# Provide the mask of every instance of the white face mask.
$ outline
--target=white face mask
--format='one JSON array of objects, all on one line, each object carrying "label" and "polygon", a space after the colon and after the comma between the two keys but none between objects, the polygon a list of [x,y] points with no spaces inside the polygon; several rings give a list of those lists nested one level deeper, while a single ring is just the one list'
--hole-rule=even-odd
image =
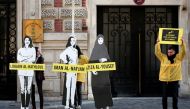
[{"label": "white face mask", "polygon": [[99,37],[98,40],[98,44],[100,44],[100,45],[104,43],[104,39],[101,37]]},{"label": "white face mask", "polygon": [[71,42],[70,40],[71,46],[74,46],[76,43],[76,39],[75,38],[71,38]]},{"label": "white face mask", "polygon": [[30,41],[29,38],[25,38],[24,43],[25,43],[25,47],[30,45]]}]

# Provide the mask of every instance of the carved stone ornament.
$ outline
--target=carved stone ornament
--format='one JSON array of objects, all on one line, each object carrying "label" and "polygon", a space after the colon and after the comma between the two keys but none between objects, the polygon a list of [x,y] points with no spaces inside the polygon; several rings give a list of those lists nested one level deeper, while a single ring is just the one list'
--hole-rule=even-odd
[{"label": "carved stone ornament", "polygon": [[45,8],[47,9],[42,9],[42,18],[58,18],[58,8]]},{"label": "carved stone ornament", "polygon": [[44,30],[44,32],[54,31],[54,20],[44,20],[44,26],[43,24]]},{"label": "carved stone ornament", "polygon": [[49,6],[53,7],[54,5],[54,0],[41,0],[41,6],[44,7],[49,7]]},{"label": "carved stone ornament", "polygon": [[[72,9],[70,9],[62,8],[61,10],[60,8],[59,16],[60,14],[60,18],[71,18],[72,16]],[[75,9],[75,17],[78,18],[87,18],[87,9],[85,8],[81,8],[79,9]]]},{"label": "carved stone ornament", "polygon": [[[71,6],[72,4],[72,0],[64,0],[64,5],[67,6]],[[80,6],[82,6],[82,0],[75,0],[75,5]]]},{"label": "carved stone ornament", "polygon": [[[70,20],[65,20],[63,26],[64,24],[64,30],[72,30],[72,21]],[[75,20],[74,25],[75,30],[82,30],[82,20]]]}]

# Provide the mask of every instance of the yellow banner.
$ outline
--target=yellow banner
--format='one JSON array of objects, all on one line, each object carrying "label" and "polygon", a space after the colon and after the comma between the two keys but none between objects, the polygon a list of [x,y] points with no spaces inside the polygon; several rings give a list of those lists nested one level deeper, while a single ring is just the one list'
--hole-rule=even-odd
[{"label": "yellow banner", "polygon": [[76,73],[86,73],[86,70],[84,66],[82,65],[78,65],[64,64],[53,64],[52,67],[52,71],[55,72],[69,72],[73,73],[71,72]]},{"label": "yellow banner", "polygon": [[95,63],[82,65],[78,65],[64,64],[53,64],[52,69],[53,72],[65,72],[70,73],[68,72],[73,73],[87,73],[89,71],[107,71],[116,70],[116,66],[115,62],[108,62],[104,63]]},{"label": "yellow banner", "polygon": [[35,70],[44,71],[45,69],[45,64],[33,64],[19,63],[10,63],[9,65],[9,69],[12,70]]},{"label": "yellow banner", "polygon": [[88,71],[107,71],[116,70],[116,67],[115,62],[108,62],[104,63],[95,63],[89,64],[85,64],[87,72]]},{"label": "yellow banner", "polygon": [[183,29],[181,28],[159,28],[159,40],[160,42],[158,43],[163,44],[170,44],[181,45],[182,41],[181,41],[183,34]]}]

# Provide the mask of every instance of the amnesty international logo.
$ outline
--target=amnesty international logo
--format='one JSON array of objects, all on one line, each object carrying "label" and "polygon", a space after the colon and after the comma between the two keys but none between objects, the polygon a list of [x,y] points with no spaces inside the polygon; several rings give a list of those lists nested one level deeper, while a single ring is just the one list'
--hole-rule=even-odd
[{"label": "amnesty international logo", "polygon": [[35,42],[43,42],[43,21],[39,19],[27,19],[23,21],[23,36],[28,35],[26,36],[31,36],[31,37],[34,43]]}]

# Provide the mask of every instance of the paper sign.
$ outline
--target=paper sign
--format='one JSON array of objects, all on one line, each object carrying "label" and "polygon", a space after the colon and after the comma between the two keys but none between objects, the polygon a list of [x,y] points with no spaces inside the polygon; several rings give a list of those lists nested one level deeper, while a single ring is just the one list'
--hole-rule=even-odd
[{"label": "paper sign", "polygon": [[9,65],[9,69],[12,70],[37,70],[44,71],[45,69],[45,64],[32,64],[18,63],[10,63]]},{"label": "paper sign", "polygon": [[183,29],[173,28],[160,28],[159,31],[159,38],[160,42],[158,43],[163,44],[170,44],[181,45],[182,42],[181,41],[183,34]]}]

